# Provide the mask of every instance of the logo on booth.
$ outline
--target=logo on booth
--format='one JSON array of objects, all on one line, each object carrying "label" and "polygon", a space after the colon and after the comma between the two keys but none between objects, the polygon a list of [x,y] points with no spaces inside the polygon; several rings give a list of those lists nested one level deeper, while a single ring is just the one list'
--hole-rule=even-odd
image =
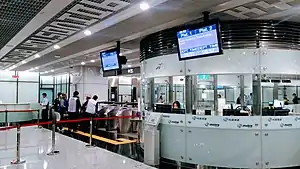
[{"label": "logo on booth", "polygon": [[192,119],[194,120],[198,119],[196,120],[207,120],[207,118],[203,117],[193,116]]},{"label": "logo on booth", "polygon": [[286,124],[282,123],[281,122],[280,127],[292,127],[292,124]]},{"label": "logo on booth", "polygon": [[274,121],[282,121],[282,118],[269,118],[268,120],[269,122]]},{"label": "logo on booth", "polygon": [[168,123],[171,124],[179,124],[181,122],[177,121],[169,120]]},{"label": "logo on booth", "polygon": [[295,117],[295,121],[300,121],[300,117]]},{"label": "logo on booth", "polygon": [[234,118],[230,118],[226,117],[222,119],[224,120],[223,121],[227,122],[228,121],[239,121],[241,119]]},{"label": "logo on booth", "polygon": [[220,125],[221,124],[213,123],[205,123],[204,125],[207,127],[219,127]]},{"label": "logo on booth", "polygon": [[253,126],[254,125],[246,124],[241,124],[241,123],[236,126],[239,128],[252,128]]}]

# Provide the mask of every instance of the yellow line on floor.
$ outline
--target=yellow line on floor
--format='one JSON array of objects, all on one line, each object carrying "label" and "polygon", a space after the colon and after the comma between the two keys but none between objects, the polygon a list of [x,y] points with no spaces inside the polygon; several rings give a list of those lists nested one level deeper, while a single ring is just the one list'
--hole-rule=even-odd
[{"label": "yellow line on floor", "polygon": [[[135,140],[130,140],[122,138],[117,138],[119,139],[113,140],[109,139],[95,135],[92,135],[92,138],[97,140],[105,142],[111,144],[116,145],[120,145],[134,143],[137,141]],[[77,131],[74,133],[84,136],[89,137],[90,135],[89,133],[85,133],[81,131]],[[68,128],[64,128],[64,130],[68,130]]]}]

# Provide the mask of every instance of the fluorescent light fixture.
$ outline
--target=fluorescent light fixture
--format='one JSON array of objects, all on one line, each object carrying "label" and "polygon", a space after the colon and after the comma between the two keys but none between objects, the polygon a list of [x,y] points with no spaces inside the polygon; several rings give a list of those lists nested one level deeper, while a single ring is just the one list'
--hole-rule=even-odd
[{"label": "fluorescent light fixture", "polygon": [[60,49],[60,46],[58,45],[54,45],[54,49]]},{"label": "fluorescent light fixture", "polygon": [[33,68],[36,70],[40,68],[38,67]]},{"label": "fluorescent light fixture", "polygon": [[85,62],[81,62],[81,65],[85,65]]},{"label": "fluorescent light fixture", "polygon": [[150,7],[148,3],[147,2],[143,2],[141,3],[140,4],[140,9],[144,10],[142,11],[149,9]]},{"label": "fluorescent light fixture", "polygon": [[20,63],[24,64],[28,63],[24,60]]},{"label": "fluorescent light fixture", "polygon": [[51,72],[54,72],[54,69],[52,69]]},{"label": "fluorescent light fixture", "polygon": [[40,58],[40,55],[39,54],[35,54],[35,58]]},{"label": "fluorescent light fixture", "polygon": [[93,63],[96,61],[94,60],[89,61]]},{"label": "fluorescent light fixture", "polygon": [[89,30],[85,30],[84,33],[86,36],[89,36],[93,33]]}]

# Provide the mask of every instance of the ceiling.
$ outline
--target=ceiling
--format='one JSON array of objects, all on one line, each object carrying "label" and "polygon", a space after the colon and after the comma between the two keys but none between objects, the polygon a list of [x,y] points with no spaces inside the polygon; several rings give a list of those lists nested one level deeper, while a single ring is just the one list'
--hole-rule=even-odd
[{"label": "ceiling", "polygon": [[[56,0],[30,0],[22,1],[0,0],[0,66],[0,70],[18,70],[23,71],[27,70],[34,71],[39,71],[43,73],[62,73],[67,72],[75,66],[85,63],[85,65],[100,65],[98,55],[99,51],[111,48],[116,46],[116,41],[121,40],[121,53],[127,57],[128,61],[128,65],[139,66],[139,43],[142,38],[147,35],[158,31],[201,18],[203,11],[210,11],[213,17],[217,17],[222,20],[233,19],[273,19],[298,21],[299,18],[300,0],[142,0]],[[140,7],[141,2],[147,2],[151,8],[144,11]],[[88,29],[92,34],[88,36],[83,33]],[[53,45],[59,45],[59,49],[55,49]]]}]

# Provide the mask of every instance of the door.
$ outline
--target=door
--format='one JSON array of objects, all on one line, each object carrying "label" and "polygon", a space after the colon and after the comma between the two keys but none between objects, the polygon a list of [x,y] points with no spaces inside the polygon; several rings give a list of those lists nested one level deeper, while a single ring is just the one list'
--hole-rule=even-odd
[{"label": "door", "polygon": [[53,95],[54,97],[53,93],[53,91],[54,93],[53,88],[41,88],[40,91],[40,100],[42,100],[42,94],[45,93],[46,93],[49,101],[49,104],[53,104],[52,103],[54,99]]}]

